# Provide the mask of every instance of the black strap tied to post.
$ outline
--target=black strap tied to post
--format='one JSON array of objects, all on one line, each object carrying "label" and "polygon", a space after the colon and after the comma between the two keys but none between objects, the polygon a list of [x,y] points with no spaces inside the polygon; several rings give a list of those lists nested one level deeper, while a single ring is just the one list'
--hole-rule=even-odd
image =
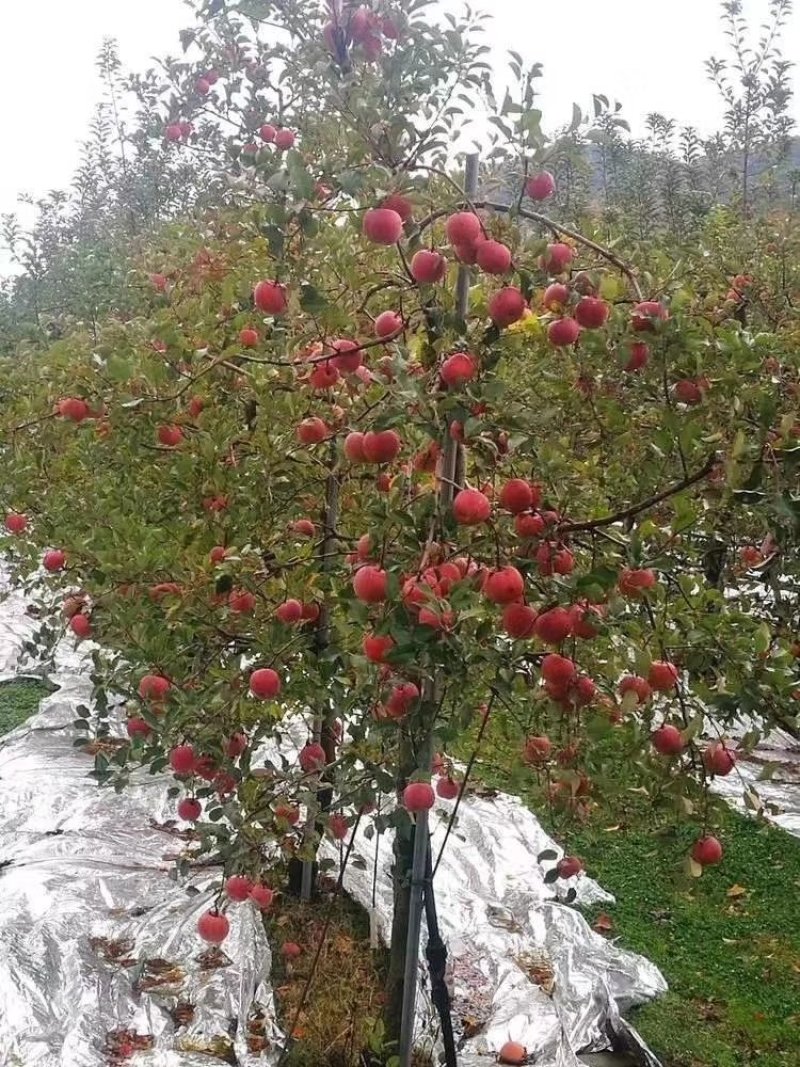
[{"label": "black strap tied to post", "polygon": [[450,996],[446,981],[447,948],[440,935],[433,884],[432,855],[429,841],[427,850],[425,881],[425,910],[428,935],[426,951],[431,983],[431,996],[440,1020],[444,1047],[446,1067],[457,1067],[456,1051],[451,1010]]}]

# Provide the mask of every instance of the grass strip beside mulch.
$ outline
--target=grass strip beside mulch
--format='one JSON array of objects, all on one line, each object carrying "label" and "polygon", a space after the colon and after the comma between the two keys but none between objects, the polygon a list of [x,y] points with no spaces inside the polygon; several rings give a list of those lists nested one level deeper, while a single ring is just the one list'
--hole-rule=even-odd
[{"label": "grass strip beside mulch", "polygon": [[0,684],[0,736],[5,735],[23,723],[38,710],[40,701],[53,690],[45,682],[34,679],[20,678]]}]

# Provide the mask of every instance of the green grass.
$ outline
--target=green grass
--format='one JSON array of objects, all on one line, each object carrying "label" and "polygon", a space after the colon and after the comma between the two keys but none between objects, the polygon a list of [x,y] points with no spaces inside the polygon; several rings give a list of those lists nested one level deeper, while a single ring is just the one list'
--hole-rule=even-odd
[{"label": "green grass", "polygon": [[52,690],[45,682],[34,679],[19,679],[0,684],[0,736],[4,735],[23,723],[38,710],[40,701]]},{"label": "green grass", "polygon": [[[617,904],[586,915],[591,923],[605,909],[614,925],[606,936],[619,938],[622,945],[645,955],[659,965],[671,988],[667,996],[636,1011],[631,1020],[666,1067],[799,1067],[800,1056],[800,839],[725,809],[715,820],[726,850],[722,864],[694,881],[683,872],[682,861],[697,830],[686,825],[676,831],[656,824],[652,807],[638,795],[621,800],[621,792],[611,801],[599,804],[585,822],[542,819],[571,852],[582,857],[590,874],[616,896]],[[519,761],[513,761],[505,739],[491,733],[480,775],[488,783],[520,792]],[[530,774],[531,788],[520,791],[537,813],[547,810]]]}]

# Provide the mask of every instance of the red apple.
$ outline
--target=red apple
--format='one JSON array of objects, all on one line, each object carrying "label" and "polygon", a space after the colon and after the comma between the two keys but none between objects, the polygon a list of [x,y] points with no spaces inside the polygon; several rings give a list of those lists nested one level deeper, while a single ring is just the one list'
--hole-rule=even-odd
[{"label": "red apple", "polygon": [[66,554],[61,549],[53,549],[46,551],[43,557],[43,565],[45,570],[51,573],[55,573],[64,569],[66,565]]},{"label": "red apple", "polygon": [[348,434],[344,441],[344,450],[346,458],[354,463],[359,463],[366,462],[366,458],[364,452],[364,434],[356,431]]},{"label": "red apple", "polygon": [[255,329],[248,327],[240,330],[239,337],[239,341],[242,346],[246,348],[252,348],[257,346],[259,342],[259,334]]},{"label": "red apple", "polygon": [[162,702],[166,697],[171,687],[170,681],[165,677],[161,675],[148,674],[142,677],[139,684],[138,689],[139,696],[144,700],[156,703]]},{"label": "red apple", "polygon": [[281,952],[284,958],[288,961],[297,959],[302,954],[302,950],[301,946],[293,942],[287,942],[282,945]]},{"label": "red apple", "polygon": [[556,242],[547,245],[543,259],[543,266],[549,273],[557,275],[563,273],[573,258],[574,252],[571,246],[560,242]]},{"label": "red apple", "polygon": [[559,645],[572,633],[572,618],[569,611],[560,607],[555,607],[539,615],[536,620],[535,627],[535,633],[545,644]]},{"label": "red apple", "polygon": [[59,401],[57,407],[58,414],[65,419],[76,422],[80,422],[88,418],[90,413],[88,404],[83,399],[72,397],[68,397]]},{"label": "red apple", "polygon": [[529,483],[521,479],[511,479],[503,485],[499,497],[500,506],[515,515],[530,509],[534,503],[534,493]]},{"label": "red apple", "polygon": [[281,151],[290,149],[294,146],[296,138],[296,134],[291,130],[283,128],[275,131],[274,142],[276,148]]},{"label": "red apple", "polygon": [[270,888],[262,884],[258,883],[252,886],[249,894],[249,898],[260,910],[268,910],[272,903],[274,898],[274,891]]},{"label": "red apple", "polygon": [[242,902],[247,900],[253,887],[251,881],[247,876],[239,875],[232,875],[225,880],[225,892],[229,899],[235,902]]},{"label": "red apple", "polygon": [[382,202],[380,206],[385,209],[395,211],[401,218],[404,223],[412,217],[413,211],[413,205],[407,198],[400,194],[394,193],[386,197]]},{"label": "red apple", "polygon": [[510,1067],[520,1067],[527,1061],[527,1049],[522,1044],[512,1041],[507,1041],[501,1047],[498,1054],[498,1063],[506,1065]]},{"label": "red apple", "polygon": [[250,692],[259,699],[274,699],[281,690],[281,681],[276,671],[270,668],[258,668],[250,674],[249,685]]},{"label": "red apple", "polygon": [[628,355],[628,359],[623,369],[629,373],[634,373],[646,366],[650,357],[650,348],[646,343],[639,341],[635,341],[630,344]]},{"label": "red apple", "polygon": [[215,546],[210,550],[209,557],[210,562],[214,565],[218,565],[225,561],[227,552],[226,548],[223,546]]},{"label": "red apple", "polygon": [[419,782],[413,782],[405,787],[403,794],[403,805],[408,812],[415,813],[431,809],[435,802],[435,796],[434,791],[429,783]]},{"label": "red apple", "polygon": [[282,623],[289,625],[295,624],[302,619],[303,609],[301,602],[295,599],[288,599],[277,607],[275,614],[278,620]]},{"label": "red apple", "polygon": [[282,314],[286,311],[288,304],[287,300],[286,287],[278,282],[262,281],[255,286],[253,294],[255,306],[265,314],[278,315]]},{"label": "red apple", "polygon": [[392,429],[381,431],[368,431],[363,438],[363,453],[367,462],[383,464],[390,462],[399,454],[402,442],[398,434]]},{"label": "red apple", "polygon": [[471,212],[463,211],[449,216],[445,226],[448,239],[452,245],[462,245],[479,242],[483,234],[481,222],[477,215]]},{"label": "red apple", "polygon": [[491,504],[487,496],[479,490],[471,489],[463,489],[457,493],[453,502],[453,513],[457,523],[461,525],[477,525],[487,521],[491,513]]},{"label": "red apple", "polygon": [[377,338],[384,339],[391,337],[399,333],[403,328],[403,318],[396,312],[390,310],[382,312],[375,320],[374,325],[374,333]]},{"label": "red apple", "polygon": [[523,751],[523,758],[525,762],[533,765],[537,765],[546,762],[552,754],[553,746],[549,738],[545,736],[532,736],[526,740]]},{"label": "red apple", "polygon": [[7,531],[12,534],[18,535],[26,530],[28,523],[27,516],[20,513],[12,512],[6,515],[4,524]]},{"label": "red apple", "polygon": [[697,381],[690,379],[681,379],[675,383],[673,387],[675,396],[678,401],[688,406],[695,406],[701,403],[703,399],[703,391]]},{"label": "red apple", "polygon": [[545,528],[545,521],[539,513],[533,514],[520,514],[515,517],[515,530],[518,535],[523,538],[531,539],[539,537],[543,532]]},{"label": "red apple", "polygon": [[556,687],[563,688],[572,684],[577,678],[577,671],[575,663],[570,659],[555,653],[549,653],[542,659],[541,670],[543,679]]},{"label": "red apple", "polygon": [[505,607],[503,613],[503,626],[507,634],[514,639],[527,639],[534,635],[537,615],[536,611],[528,605],[512,602]]},{"label": "red apple", "polygon": [[383,569],[372,565],[366,565],[357,570],[353,579],[353,588],[357,598],[366,603],[379,603],[385,601],[388,593],[388,575]]},{"label": "red apple", "polygon": [[269,143],[274,142],[277,130],[275,126],[267,123],[261,126],[259,130],[259,135],[264,142]]},{"label": "red apple", "polygon": [[482,587],[483,594],[494,603],[506,605],[522,599],[525,587],[524,579],[521,573],[514,566],[506,566],[491,572],[486,578]]},{"label": "red apple", "polygon": [[395,642],[389,635],[382,635],[368,634],[363,638],[362,648],[367,659],[374,663],[384,663],[388,655],[394,647]]},{"label": "red apple", "polygon": [[361,347],[355,340],[340,338],[330,342],[330,347],[335,354],[330,360],[331,364],[341,373],[355,373],[362,364],[362,354]]},{"label": "red apple", "polygon": [[181,800],[178,805],[177,810],[178,817],[184,821],[195,822],[200,819],[202,812],[202,807],[200,802],[196,798],[188,797]]},{"label": "red apple", "polygon": [[570,293],[569,287],[562,283],[553,283],[547,287],[543,295],[542,301],[542,305],[545,310],[555,312],[562,312],[569,303]]},{"label": "red apple", "polygon": [[640,569],[630,568],[625,568],[620,574],[618,585],[619,590],[622,595],[628,597],[638,597],[656,585],[657,579],[654,571],[649,568]]},{"label": "red apple", "polygon": [[302,748],[299,753],[298,760],[300,766],[304,773],[315,773],[323,769],[326,763],[325,751],[319,743],[309,743]]},{"label": "red apple", "polygon": [[247,735],[241,732],[237,732],[230,737],[225,747],[226,754],[232,760],[236,759],[244,753],[248,746],[248,740]]},{"label": "red apple", "polygon": [[547,199],[552,196],[555,190],[555,180],[552,174],[546,171],[542,171],[537,174],[533,175],[527,179],[525,186],[525,192],[530,199],[537,201],[542,201]]},{"label": "red apple", "polygon": [[436,787],[436,793],[440,798],[448,800],[454,800],[458,797],[460,790],[460,785],[449,776],[439,778]]},{"label": "red apple", "polygon": [[182,125],[178,123],[170,123],[165,128],[165,136],[168,141],[175,142],[179,141],[182,136]]},{"label": "red apple", "polygon": [[711,742],[702,754],[703,763],[707,771],[711,774],[719,776],[727,776],[734,768],[736,761],[735,753],[729,749],[721,742]]},{"label": "red apple", "polygon": [[337,384],[340,379],[340,372],[331,362],[326,360],[317,364],[314,368],[309,376],[309,385],[314,389],[320,391],[331,389]]},{"label": "red apple", "polygon": [[291,522],[289,528],[291,531],[299,536],[306,537],[313,537],[316,532],[316,527],[312,520],[304,518]]},{"label": "red apple", "polygon": [[578,857],[570,856],[564,856],[557,864],[556,870],[560,878],[567,879],[575,876],[583,870],[583,863]]},{"label": "red apple", "polygon": [[447,262],[444,256],[436,251],[423,249],[415,253],[410,263],[410,272],[415,281],[421,284],[434,284],[440,281],[445,277],[447,270]]},{"label": "red apple", "polygon": [[606,302],[594,296],[583,296],[577,305],[574,312],[575,318],[580,326],[587,329],[597,329],[603,326],[609,317],[610,309]]},{"label": "red apple", "polygon": [[183,441],[184,437],[183,431],[179,426],[166,424],[158,427],[157,434],[158,440],[162,445],[172,448],[176,447]]},{"label": "red apple", "polygon": [[673,725],[664,724],[652,733],[651,738],[652,745],[660,755],[671,756],[677,755],[683,752],[686,746],[681,731]]},{"label": "red apple", "polygon": [[723,855],[723,849],[721,844],[717,838],[713,836],[708,835],[700,838],[696,841],[692,849],[691,855],[692,859],[702,867],[715,865],[721,862]]},{"label": "red apple", "polygon": [[318,417],[310,417],[302,421],[296,428],[296,435],[298,439],[302,444],[309,445],[317,444],[323,442],[329,435],[329,429],[323,420]]},{"label": "red apple", "polygon": [[255,595],[247,590],[233,590],[229,595],[228,600],[228,604],[231,611],[238,614],[250,614],[255,610],[257,603],[257,599]]},{"label": "red apple", "polygon": [[619,684],[619,689],[620,695],[624,697],[629,691],[635,694],[637,704],[643,704],[650,700],[652,693],[651,687],[647,680],[640,676],[627,676],[622,678]]},{"label": "red apple", "polygon": [[635,332],[649,332],[654,330],[669,317],[667,309],[659,301],[643,301],[636,305],[632,312],[631,325]]},{"label": "red apple", "polygon": [[458,388],[474,378],[478,372],[478,362],[472,354],[467,352],[457,352],[448,357],[443,363],[440,369],[440,378],[447,387]]},{"label": "red apple", "polygon": [[668,692],[674,689],[678,681],[679,675],[677,667],[669,662],[655,661],[651,663],[648,675],[648,682],[654,691]]},{"label": "red apple", "polygon": [[224,915],[215,910],[209,910],[199,918],[197,927],[200,937],[211,944],[218,945],[224,941],[229,932],[229,921]]},{"label": "red apple", "polygon": [[76,637],[80,639],[85,639],[90,637],[92,633],[92,629],[90,620],[88,616],[81,613],[77,613],[70,619],[69,624],[71,630]]},{"label": "red apple", "polygon": [[555,320],[548,325],[548,338],[551,344],[558,347],[563,347],[573,345],[577,340],[580,334],[580,327],[575,319],[568,317],[565,317]]},{"label": "red apple", "polygon": [[362,226],[363,234],[374,243],[387,246],[397,243],[403,232],[403,220],[398,212],[389,208],[374,208],[367,211],[364,216]]},{"label": "red apple", "polygon": [[507,246],[500,242],[492,240],[487,240],[479,243],[477,247],[476,256],[477,265],[488,274],[499,275],[507,273],[511,267],[512,258],[511,251]]},{"label": "red apple", "polygon": [[501,289],[490,298],[488,308],[490,317],[495,325],[502,329],[521,319],[526,308],[526,302],[520,290],[514,287],[506,287]]},{"label": "red apple", "polygon": [[348,819],[342,813],[333,813],[328,820],[328,828],[334,840],[341,841],[346,837],[350,828]]}]

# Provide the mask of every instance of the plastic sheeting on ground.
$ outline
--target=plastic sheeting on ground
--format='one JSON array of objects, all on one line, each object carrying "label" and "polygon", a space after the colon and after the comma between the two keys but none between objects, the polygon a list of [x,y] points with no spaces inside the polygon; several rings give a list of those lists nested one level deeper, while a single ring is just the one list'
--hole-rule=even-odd
[{"label": "plastic sheeting on ground", "polygon": [[[230,908],[231,932],[222,953],[208,951],[195,932],[196,917],[208,907],[219,871],[208,869],[187,883],[173,880],[173,860],[185,842],[167,826],[175,805],[165,797],[170,778],[140,774],[123,794],[99,788],[87,776],[91,758],[73,746],[75,709],[90,698],[88,666],[67,639],[60,647],[50,679],[61,688],[43,701],[40,713],[0,742],[0,1063],[25,1067],[95,1067],[126,1062],[143,1067],[199,1067],[217,1058],[246,1067],[274,1063],[280,1040],[269,977],[271,957],[259,914],[248,905]],[[557,901],[535,856],[556,846],[521,802],[503,795],[493,799],[466,799],[435,880],[440,920],[448,946],[455,1015],[464,1039],[460,1063],[485,1064],[509,1037],[526,1045],[539,1067],[573,1067],[577,1050],[608,1048],[613,1033],[637,1044],[618,1012],[665,991],[665,982],[655,966],[594,933],[577,911]],[[391,837],[384,834],[370,841],[361,828],[355,849],[365,863],[349,867],[344,885],[358,901],[373,912],[380,932],[387,933],[391,912]],[[0,605],[0,668],[13,673],[32,625],[22,597],[13,594]],[[420,1039],[434,1042],[436,1029],[422,982],[418,1023]],[[611,899],[590,878],[575,879],[579,903]],[[435,854],[443,835],[444,803],[432,834]],[[371,875],[377,847],[377,881]]]}]

